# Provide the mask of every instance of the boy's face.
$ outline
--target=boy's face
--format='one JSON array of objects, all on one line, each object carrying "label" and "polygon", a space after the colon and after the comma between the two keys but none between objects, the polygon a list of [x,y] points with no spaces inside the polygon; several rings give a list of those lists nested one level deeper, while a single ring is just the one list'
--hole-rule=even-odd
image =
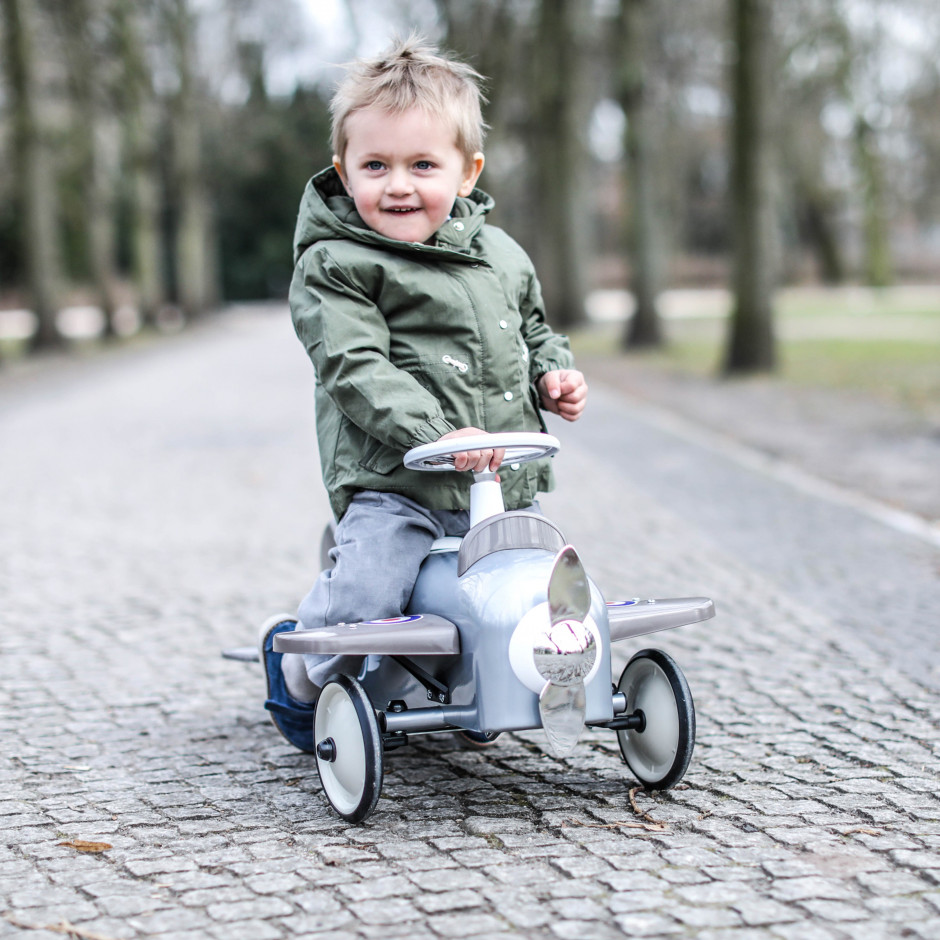
[{"label": "boy's face", "polygon": [[448,218],[457,197],[470,195],[483,167],[483,154],[477,153],[469,163],[456,145],[454,130],[442,119],[415,107],[398,114],[371,108],[353,112],[346,120],[347,144],[344,157],[334,155],[333,162],[365,223],[375,232],[395,240],[426,243]]}]

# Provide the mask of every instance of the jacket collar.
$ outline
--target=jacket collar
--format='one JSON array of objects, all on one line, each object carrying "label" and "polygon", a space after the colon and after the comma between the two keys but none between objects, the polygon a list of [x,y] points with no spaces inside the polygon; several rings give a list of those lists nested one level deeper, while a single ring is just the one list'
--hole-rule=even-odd
[{"label": "jacket collar", "polygon": [[486,215],[494,205],[492,198],[481,190],[476,189],[467,197],[458,197],[453,208],[451,218],[436,232],[431,244],[422,244],[397,241],[378,234],[367,227],[357,212],[352,198],[348,196],[337,172],[332,166],[314,176],[308,183],[302,200],[294,237],[294,262],[296,263],[305,250],[317,240],[348,239],[399,252],[414,252],[422,255],[433,254],[465,259],[472,253],[472,242],[484,224]]}]

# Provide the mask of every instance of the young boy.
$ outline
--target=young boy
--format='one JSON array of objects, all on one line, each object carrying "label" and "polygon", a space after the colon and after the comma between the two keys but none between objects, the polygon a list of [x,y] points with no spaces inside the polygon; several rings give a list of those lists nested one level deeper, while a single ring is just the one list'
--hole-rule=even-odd
[{"label": "young boy", "polygon": [[[474,186],[484,166],[480,75],[414,39],[399,43],[378,59],[353,63],[332,102],[334,164],[307,183],[295,234],[295,271],[289,295],[293,324],[315,367],[317,433],[324,481],[337,522],[332,568],[321,575],[298,609],[298,619],[275,617],[262,627],[261,652],[268,679],[268,707],[279,730],[296,746],[312,752],[312,703],[332,671],[359,671],[359,658],[274,654],[271,641],[275,632],[402,615],[421,566],[435,538],[466,534],[471,473],[423,474],[403,468],[402,454],[420,444],[486,432],[544,430],[538,406],[574,422],[584,407],[588,386],[574,366],[566,338],[553,333],[545,322],[539,286],[529,257],[504,232],[484,223],[493,201]],[[502,486],[507,509],[527,508],[553,484],[548,460],[502,469]],[[504,454],[487,448],[456,457],[457,471],[497,469]]]}]

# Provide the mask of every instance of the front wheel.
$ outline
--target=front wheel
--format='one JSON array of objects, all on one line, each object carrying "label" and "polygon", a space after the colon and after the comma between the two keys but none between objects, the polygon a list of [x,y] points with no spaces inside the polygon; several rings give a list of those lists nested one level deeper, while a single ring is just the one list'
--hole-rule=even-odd
[{"label": "front wheel", "polygon": [[683,674],[673,659],[661,650],[647,649],[635,654],[624,669],[618,684],[618,691],[626,695],[626,715],[642,714],[642,720],[636,729],[618,730],[617,735],[621,753],[630,770],[647,790],[665,790],[682,780],[691,759],[695,737],[695,714],[692,696]]},{"label": "front wheel", "polygon": [[359,683],[346,675],[336,674],[325,683],[316,704],[314,719],[314,735],[318,773],[326,796],[335,811],[348,822],[359,822],[369,816],[374,809],[380,794],[383,774],[383,744],[374,711],[367,695]]}]

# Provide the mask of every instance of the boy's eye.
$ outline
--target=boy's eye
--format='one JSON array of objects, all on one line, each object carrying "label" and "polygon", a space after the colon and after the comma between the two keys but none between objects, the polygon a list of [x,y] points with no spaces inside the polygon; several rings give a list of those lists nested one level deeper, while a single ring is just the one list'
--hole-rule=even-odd
[{"label": "boy's eye", "polygon": [[364,167],[369,171],[378,171],[382,169],[383,165],[380,161],[374,160],[368,162]]},{"label": "boy's eye", "polygon": [[429,170],[433,168],[432,162],[426,160],[417,161],[415,165],[417,170]]}]

